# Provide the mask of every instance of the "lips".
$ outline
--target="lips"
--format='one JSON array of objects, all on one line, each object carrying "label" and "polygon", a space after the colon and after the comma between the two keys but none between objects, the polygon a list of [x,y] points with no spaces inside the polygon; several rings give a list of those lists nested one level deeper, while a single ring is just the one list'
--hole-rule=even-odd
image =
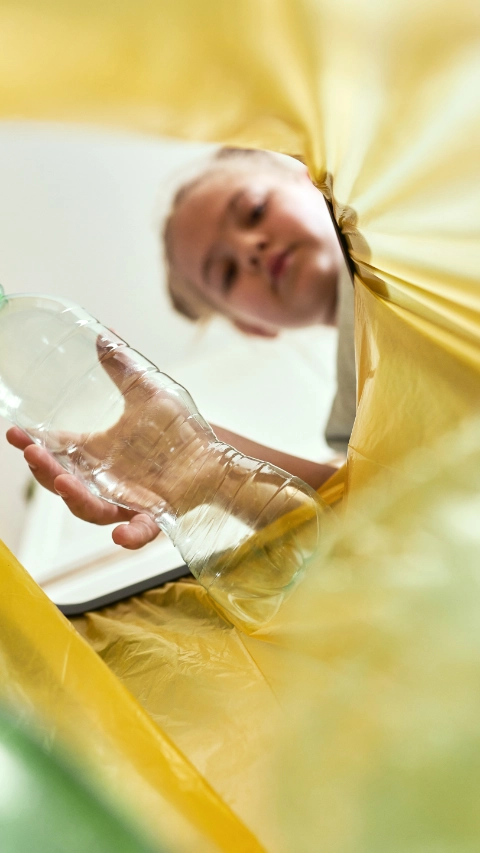
[{"label": "lips", "polygon": [[285,270],[291,250],[287,249],[282,252],[275,255],[268,261],[268,269],[274,285],[277,285]]}]

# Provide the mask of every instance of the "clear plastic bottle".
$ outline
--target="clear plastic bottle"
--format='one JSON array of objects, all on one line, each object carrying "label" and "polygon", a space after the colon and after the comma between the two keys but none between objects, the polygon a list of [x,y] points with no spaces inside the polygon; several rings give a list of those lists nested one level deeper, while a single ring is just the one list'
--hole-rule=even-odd
[{"label": "clear plastic bottle", "polygon": [[176,545],[193,574],[234,620],[253,625],[271,618],[300,577],[317,549],[321,521],[329,510],[313,490],[302,481],[269,464],[248,457],[220,441],[200,414],[187,391],[74,303],[48,296],[1,294],[0,299],[0,413],[50,452],[66,471],[75,475],[98,497],[135,511],[148,513]]}]

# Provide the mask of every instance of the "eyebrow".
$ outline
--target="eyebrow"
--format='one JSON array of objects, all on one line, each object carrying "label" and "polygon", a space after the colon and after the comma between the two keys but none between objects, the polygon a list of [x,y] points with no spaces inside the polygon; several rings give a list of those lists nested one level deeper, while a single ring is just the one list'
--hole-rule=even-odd
[{"label": "eyebrow", "polygon": [[[202,276],[209,287],[209,279],[210,269],[215,259],[215,246],[207,254],[202,264]],[[222,214],[222,220],[230,215],[234,210],[239,198],[245,193],[245,189],[243,188],[239,190],[231,197]]]}]

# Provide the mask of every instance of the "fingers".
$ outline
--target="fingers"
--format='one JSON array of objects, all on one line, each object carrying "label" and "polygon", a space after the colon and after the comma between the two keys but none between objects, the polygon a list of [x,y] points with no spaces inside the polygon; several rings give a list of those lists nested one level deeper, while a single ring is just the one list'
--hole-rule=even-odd
[{"label": "fingers", "polygon": [[111,337],[99,336],[96,341],[98,358],[103,368],[110,378],[123,394],[132,384],[135,380],[143,375],[146,369],[154,369],[154,365],[149,362],[135,351],[129,348],[123,340],[112,333]]},{"label": "fingers", "polygon": [[54,478],[53,489],[63,500],[72,514],[84,521],[100,525],[106,525],[132,518],[132,512],[102,500],[94,495],[78,480],[72,475],[62,473]]},{"label": "fingers", "polygon": [[160,531],[157,525],[146,514],[135,514],[131,511],[104,501],[90,493],[88,489],[72,475],[66,474],[64,470],[46,450],[33,443],[25,433],[17,427],[11,427],[6,434],[7,440],[11,445],[24,452],[24,457],[38,483],[45,488],[61,497],[72,514],[84,521],[101,525],[125,522],[113,530],[112,537],[115,543],[125,548],[135,550],[154,540]]},{"label": "fingers", "polygon": [[33,475],[39,484],[50,491],[55,492],[54,483],[55,477],[64,472],[63,468],[55,460],[45,449],[31,443],[24,449],[24,457]]},{"label": "fingers", "polygon": [[140,548],[152,541],[157,537],[160,531],[159,528],[151,518],[144,514],[137,514],[126,524],[122,524],[115,528],[112,533],[112,538],[115,543],[127,549],[135,550]]},{"label": "fingers", "polygon": [[6,433],[6,437],[8,442],[13,446],[18,449],[23,451],[28,445],[33,444],[32,439],[18,427],[10,427]]},{"label": "fingers", "polygon": [[24,452],[24,458],[38,483],[50,491],[55,492],[54,481],[57,476],[64,473],[64,469],[55,460],[45,449],[37,445],[21,430],[17,427],[12,427],[6,434],[7,439],[11,445]]},{"label": "fingers", "polygon": [[165,376],[163,378],[164,388],[159,381],[159,374],[154,364],[136,351],[128,347],[122,339],[118,338],[112,332],[112,339],[98,336],[97,341],[97,353],[102,367],[124,397],[127,412],[131,414],[148,404],[154,407],[156,415],[160,420],[159,427],[182,412],[185,404],[185,399],[180,399],[184,395],[188,396],[186,392],[172,380]]}]

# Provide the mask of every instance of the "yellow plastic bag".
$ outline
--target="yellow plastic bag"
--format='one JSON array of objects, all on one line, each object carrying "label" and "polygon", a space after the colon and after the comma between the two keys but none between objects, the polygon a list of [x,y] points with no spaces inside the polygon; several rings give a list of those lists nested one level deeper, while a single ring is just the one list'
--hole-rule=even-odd
[{"label": "yellow plastic bag", "polygon": [[300,850],[304,853],[372,853],[435,850],[462,853],[477,849],[480,841],[479,789],[480,769],[480,625],[478,617],[480,606],[480,418],[475,417],[425,449],[413,452],[402,466],[402,475],[393,486],[389,472],[384,472],[370,486],[351,496],[349,511],[340,531],[325,546],[318,572],[312,572],[283,614],[283,623],[270,630],[269,644],[259,643],[257,648],[277,644],[277,672],[283,676],[282,698],[289,718],[274,762],[277,770],[277,807],[285,851]]},{"label": "yellow plastic bag", "polygon": [[258,851],[262,849],[255,839],[166,735],[81,638],[4,546],[0,543],[2,594],[0,601],[0,701],[9,705],[30,724],[39,727],[47,743],[63,748],[68,745],[72,753],[108,792],[122,800],[138,819],[144,821],[153,833],[175,845],[174,849],[214,851],[218,849]]}]

